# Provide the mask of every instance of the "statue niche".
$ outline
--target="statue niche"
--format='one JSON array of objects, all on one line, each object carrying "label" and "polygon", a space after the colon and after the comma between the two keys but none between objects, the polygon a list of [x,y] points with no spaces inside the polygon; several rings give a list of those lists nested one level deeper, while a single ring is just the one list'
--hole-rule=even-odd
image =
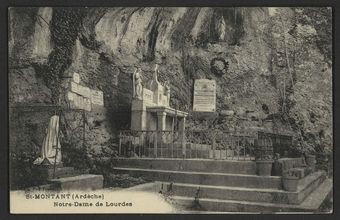
[{"label": "statue niche", "polygon": [[225,32],[226,26],[225,21],[223,16],[222,16],[218,19],[216,27],[218,35],[218,40],[220,41],[224,41],[225,39]]}]

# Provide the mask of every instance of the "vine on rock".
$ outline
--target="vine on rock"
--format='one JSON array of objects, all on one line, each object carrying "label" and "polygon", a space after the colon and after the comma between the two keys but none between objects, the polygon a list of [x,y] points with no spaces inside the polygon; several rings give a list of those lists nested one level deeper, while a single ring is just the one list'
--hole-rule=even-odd
[{"label": "vine on rock", "polygon": [[44,80],[47,86],[51,89],[52,94],[52,103],[57,104],[59,99],[61,81],[64,73],[67,68],[71,65],[72,61],[72,55],[73,49],[81,27],[82,20],[85,14],[85,8],[53,8],[53,15],[50,26],[51,36],[52,41],[54,46],[53,50],[49,55],[46,67],[47,69],[47,73],[43,75]]}]

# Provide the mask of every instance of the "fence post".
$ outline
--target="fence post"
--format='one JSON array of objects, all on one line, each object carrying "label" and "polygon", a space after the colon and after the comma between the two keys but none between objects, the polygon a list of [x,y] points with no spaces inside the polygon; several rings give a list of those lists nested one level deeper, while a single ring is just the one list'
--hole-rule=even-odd
[{"label": "fence post", "polygon": [[158,140],[158,132],[160,131],[155,131],[155,135],[154,146],[154,157],[157,158],[157,148],[158,142],[157,144]]},{"label": "fence post", "polygon": [[121,156],[121,143],[122,133],[120,130],[119,135],[119,145],[118,156]]},{"label": "fence post", "polygon": [[142,137],[143,133],[142,131],[141,135],[138,136],[138,146],[139,148],[138,153],[139,153],[138,157],[141,157],[141,149],[142,141],[140,140],[143,140],[143,135]]},{"label": "fence post", "polygon": [[185,135],[182,135],[181,141],[182,149],[182,154],[185,159],[186,157],[186,148]]},{"label": "fence post", "polygon": [[247,160],[245,159],[246,157],[246,143],[245,138],[246,138],[244,134],[243,136],[240,137],[242,137],[241,140],[242,148],[244,153],[243,156],[243,160]]},{"label": "fence post", "polygon": [[187,120],[183,117],[179,122],[179,131],[181,143],[182,150],[182,154],[185,159],[186,156],[186,150],[185,135],[185,120]]},{"label": "fence post", "polygon": [[213,150],[212,155],[213,159],[216,159],[215,148],[216,150],[216,139],[215,134],[216,133],[212,132],[212,148]]},{"label": "fence post", "polygon": [[162,131],[160,131],[160,155],[161,159],[163,156],[163,152],[162,154],[163,148],[163,146],[164,136],[162,135],[166,134]]},{"label": "fence post", "polygon": [[[175,118],[173,116],[172,121],[171,136],[171,156],[173,159],[174,155],[174,151],[173,153],[174,149],[174,127],[175,123],[174,125],[175,121],[174,123]],[[177,115],[177,110],[176,113]]]}]

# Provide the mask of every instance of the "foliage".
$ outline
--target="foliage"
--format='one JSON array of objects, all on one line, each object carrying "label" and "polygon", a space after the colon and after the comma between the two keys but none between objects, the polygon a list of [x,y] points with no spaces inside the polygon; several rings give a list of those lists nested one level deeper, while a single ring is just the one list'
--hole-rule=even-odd
[{"label": "foliage", "polygon": [[79,148],[75,147],[72,143],[63,142],[62,145],[63,162],[66,166],[70,166],[76,168],[74,169],[83,170],[87,170],[90,168],[92,164],[89,156],[86,147],[82,148]]},{"label": "foliage", "polygon": [[296,16],[297,22],[304,26],[308,26],[312,27],[316,30],[316,34],[312,37],[305,35],[306,40],[315,42],[321,52],[324,56],[324,60],[330,63],[332,59],[332,7],[321,7],[317,8],[311,7],[300,7],[294,9]]},{"label": "foliage", "polygon": [[90,172],[92,173],[99,174],[103,175],[104,179],[104,187],[121,187],[125,188],[144,183],[147,181],[142,178],[136,178],[126,175],[117,174],[112,170],[116,165],[114,158],[118,157],[118,150],[117,141],[114,139],[110,139],[105,145],[105,147],[102,147],[101,152],[97,152],[91,151],[89,152],[90,156],[91,165]]},{"label": "foliage", "polygon": [[124,188],[129,187],[147,182],[145,179],[141,178],[135,178],[130,176],[126,174],[122,175],[123,174],[116,174],[113,170],[113,169],[116,165],[116,164],[112,157],[106,157],[92,155],[91,160],[92,161],[91,166],[90,173],[99,174],[103,175],[104,179],[104,187],[122,187]]},{"label": "foliage", "polygon": [[299,139],[295,139],[293,145],[290,150],[291,151],[295,154],[299,155],[299,156],[303,155],[312,154],[315,152],[313,145],[309,144],[306,142],[301,140],[301,138],[297,138]]},{"label": "foliage", "polygon": [[136,177],[132,177],[127,174],[108,174],[104,179],[104,183],[105,187],[119,187],[126,188],[141,184],[145,183],[148,181],[141,177],[135,178]]},{"label": "foliage", "polygon": [[34,108],[25,108],[25,110],[19,108],[11,109],[9,116],[10,118],[10,138],[10,152],[9,156],[10,164],[10,185],[12,189],[20,189],[28,187],[38,183],[40,181],[35,178],[33,171],[33,161],[39,156],[42,142],[45,135],[45,131],[48,125],[48,122],[51,112],[34,111]]},{"label": "foliage", "polygon": [[333,175],[333,153],[331,152],[326,152],[324,153],[316,153],[316,169],[321,170],[322,170],[326,171],[329,177],[332,177]]},{"label": "foliage", "polygon": [[284,178],[293,179],[301,179],[302,177],[300,171],[301,173],[301,169],[297,168],[293,168],[289,169],[283,172],[283,176]]},{"label": "foliage", "polygon": [[36,179],[32,173],[33,163],[33,162],[37,157],[38,156],[35,151],[30,151],[26,150],[28,151],[15,152],[11,152],[10,157],[10,170],[11,168],[10,177],[10,186],[11,190],[21,189],[29,187],[37,184],[39,180]]},{"label": "foliage", "polygon": [[42,76],[46,85],[51,89],[53,95],[52,100],[56,104],[58,101],[60,92],[59,92],[61,80],[64,73],[66,69],[70,66],[72,62],[72,58],[73,48],[81,27],[81,23],[83,18],[85,14],[83,8],[57,8],[59,7],[53,9],[53,15],[50,26],[51,37],[54,47],[48,58],[47,64],[45,65],[46,73]]},{"label": "foliage", "polygon": [[[276,80],[275,84],[280,95],[279,102],[282,121],[291,125],[292,129],[296,132],[297,143],[291,151],[297,154],[303,154],[307,152],[322,151],[325,146],[321,139],[317,137],[316,133],[325,129],[330,125],[324,121],[328,120],[328,116],[324,118],[318,118],[310,116],[330,114],[327,105],[329,101],[325,100],[330,90],[318,91],[317,80],[323,79],[327,74],[326,69],[319,67],[325,64],[331,64],[332,54],[331,55],[332,39],[332,23],[331,8],[325,8],[299,7],[297,8],[275,8],[275,12],[270,17],[270,24],[268,32],[273,33],[268,36],[268,45],[273,49],[272,58],[272,70]],[[320,57],[320,53],[324,55]],[[307,84],[310,86],[303,86]]]}]

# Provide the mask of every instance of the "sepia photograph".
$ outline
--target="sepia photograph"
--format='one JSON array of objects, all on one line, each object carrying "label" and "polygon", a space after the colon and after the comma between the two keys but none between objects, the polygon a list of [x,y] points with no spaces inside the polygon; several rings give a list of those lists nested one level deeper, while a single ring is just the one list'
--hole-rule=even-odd
[{"label": "sepia photograph", "polygon": [[117,213],[217,214],[277,214],[290,213],[333,214],[333,20],[332,7],[83,7],[25,7],[8,7],[8,48],[9,180],[10,214]]}]

